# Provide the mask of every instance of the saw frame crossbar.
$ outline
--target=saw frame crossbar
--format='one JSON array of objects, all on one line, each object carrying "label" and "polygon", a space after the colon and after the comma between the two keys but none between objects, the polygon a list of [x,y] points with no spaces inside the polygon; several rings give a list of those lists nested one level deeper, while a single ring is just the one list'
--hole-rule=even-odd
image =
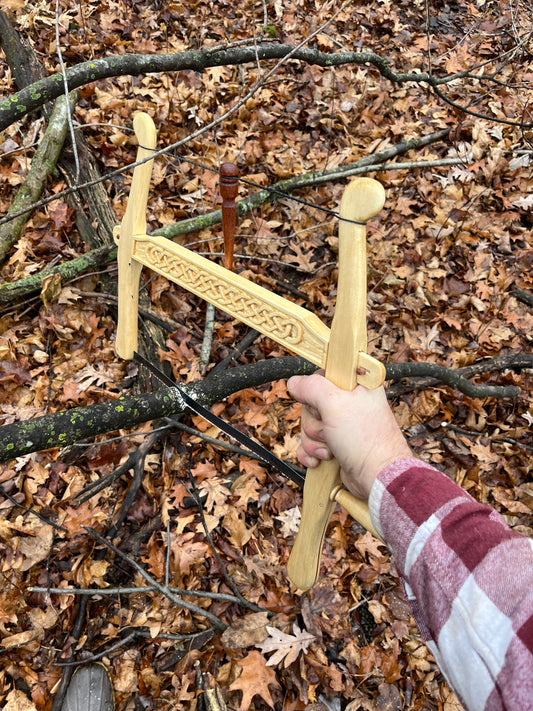
[{"label": "saw frame crossbar", "polygon": [[[137,159],[147,161],[135,167],[129,198],[121,225],[114,230],[114,238],[118,248],[118,318],[116,344],[117,355],[125,359],[132,359],[138,343],[138,295],[142,266],[147,267],[277,342],[289,351],[305,358],[326,371],[326,377],[345,389],[353,389],[358,383],[372,390],[384,383],[385,367],[366,352],[366,240],[365,223],[380,211],[384,202],[384,191],[380,184],[368,178],[355,179],[346,189],[340,211],[339,282],[337,304],[331,330],[312,312],[191,251],[165,238],[146,234],[146,212],[153,160],[147,160],[156,148],[156,130],[152,119],[146,113],[136,113],[133,124],[139,144]],[[337,500],[353,516],[374,533],[367,506],[341,487],[338,463],[334,460],[307,473],[301,527],[289,563],[289,577],[299,589],[308,589],[317,579],[322,544],[329,518]]]}]

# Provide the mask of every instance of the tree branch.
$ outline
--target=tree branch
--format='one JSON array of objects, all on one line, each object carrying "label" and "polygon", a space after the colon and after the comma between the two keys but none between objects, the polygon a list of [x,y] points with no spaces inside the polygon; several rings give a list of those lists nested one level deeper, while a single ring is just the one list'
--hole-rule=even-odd
[{"label": "tree branch", "polygon": [[31,162],[31,166],[23,184],[18,191],[6,216],[17,215],[12,221],[0,226],[0,263],[3,262],[12,246],[16,243],[30,215],[33,205],[39,198],[49,175],[54,171],[68,131],[68,117],[75,104],[76,96],[71,93],[67,99],[61,95],[56,101],[47,128],[39,146]]},{"label": "tree branch", "polygon": [[[0,461],[6,461],[31,452],[60,447],[105,433],[134,427],[141,423],[178,414],[184,410],[181,398],[175,389],[167,388],[136,397],[121,397],[112,401],[86,407],[75,408],[63,412],[47,415],[22,422],[6,425],[0,428]],[[207,407],[244,388],[253,387],[296,374],[310,374],[317,368],[304,359],[287,356],[231,369],[206,380],[182,386],[189,394]]]},{"label": "tree branch", "polygon": [[[147,55],[129,54],[97,59],[79,64],[66,70],[65,77],[70,91],[101,79],[126,75],[135,76],[148,73],[190,70],[201,72],[208,68],[253,63],[260,61],[282,59],[290,54],[292,59],[327,68],[349,64],[354,65],[370,65],[376,68],[382,76],[395,84],[411,83],[424,84],[434,88],[468,76],[471,70],[439,78],[427,73],[416,71],[401,73],[394,72],[388,60],[373,52],[348,52],[326,53],[311,48],[282,44],[261,44],[241,47],[220,47],[212,49],[192,50],[180,53]],[[64,77],[60,72],[35,83],[0,102],[0,131],[64,92]],[[532,125],[519,124],[526,128]]]},{"label": "tree branch", "polygon": [[[241,216],[277,198],[286,196],[298,189],[306,188],[347,177],[361,171],[366,166],[372,166],[374,170],[380,169],[380,163],[413,150],[419,149],[445,139],[449,133],[449,129],[445,129],[419,138],[409,139],[340,168],[303,174],[280,181],[267,188],[243,181],[261,189],[248,198],[237,202],[237,214]],[[96,249],[71,261],[52,267],[48,267],[37,273],[17,281],[0,285],[0,304],[10,304],[19,299],[40,290],[43,278],[58,272],[64,282],[88,270],[116,260],[116,247],[114,246]],[[163,236],[169,239],[205,229],[221,223],[222,217],[221,210],[216,210],[209,213],[186,219],[174,224],[155,230],[152,234],[156,236]],[[73,190],[71,189],[50,197],[54,200]],[[9,218],[0,218],[0,225]],[[134,163],[122,170],[133,168]],[[84,189],[84,184],[75,189]]]},{"label": "tree branch", "polygon": [[[0,430],[0,463],[33,452],[56,447],[61,447],[119,429],[128,429],[148,421],[178,414],[183,411],[182,399],[174,388],[167,388],[135,397],[121,397],[110,402],[69,410],[3,426]],[[504,369],[524,369],[533,367],[533,354],[518,354],[494,359],[486,359],[477,364],[456,370],[429,363],[416,363],[394,364],[386,366],[388,380],[426,376],[430,375],[432,379],[408,385],[408,389],[428,387],[444,383],[474,398],[498,397],[503,398],[515,398],[522,392],[518,386],[475,385],[468,380],[466,376]],[[182,386],[193,397],[208,407],[236,392],[245,388],[254,387],[297,374],[308,375],[316,370],[316,366],[299,357],[287,356],[233,368],[198,382]],[[390,392],[395,395],[399,393],[391,387]]]},{"label": "tree branch", "polygon": [[202,616],[211,622],[216,629],[225,630],[228,626],[209,611],[199,607],[182,599],[172,592],[165,586],[160,584],[141,566],[93,529],[88,526],[84,529],[101,544],[108,548],[125,561],[139,573],[153,588],[161,593],[175,604],[185,608],[194,614]]},{"label": "tree branch", "polygon": [[515,354],[480,360],[476,363],[455,370],[432,363],[413,363],[393,364],[387,365],[387,378],[393,380],[410,379],[410,383],[394,385],[387,390],[390,395],[399,395],[417,389],[422,389],[437,386],[443,383],[448,385],[473,398],[485,398],[489,397],[508,398],[517,398],[522,390],[514,385],[500,386],[471,383],[468,378],[485,373],[512,369],[516,371],[533,368],[533,354]]},{"label": "tree branch", "polygon": [[[449,129],[444,129],[436,133],[420,138],[411,139],[398,145],[368,156],[353,163],[323,171],[314,171],[280,181],[272,186],[266,188],[244,178],[237,179],[242,183],[259,188],[259,192],[246,199],[236,203],[238,216],[245,214],[256,207],[276,198],[285,196],[294,190],[322,184],[330,181],[348,177],[365,172],[371,172],[384,169],[382,162],[391,157],[402,154],[409,150],[422,147],[446,137],[449,133]],[[119,168],[103,176],[82,184],[70,187],[21,210],[15,211],[11,214],[0,218],[0,225],[12,220],[28,210],[45,206],[51,202],[68,196],[75,192],[82,191],[107,179],[113,178],[159,156],[171,153],[176,144],[157,150],[149,157]],[[217,210],[154,231],[152,234],[169,238],[188,233],[205,229],[221,222],[221,210]],[[421,166],[425,168],[442,165],[464,163],[463,159],[442,159],[449,162],[436,161],[426,162]],[[214,168],[203,165],[175,154],[176,159],[187,162],[204,170],[219,172]],[[329,209],[313,206],[318,209],[336,215]],[[397,164],[392,164],[386,169],[398,169]],[[403,165],[401,170],[411,166]]]},{"label": "tree branch", "polygon": [[63,283],[89,270],[101,267],[103,265],[116,261],[117,254],[116,245],[99,248],[59,265],[45,267],[43,270],[32,275],[16,281],[0,284],[0,304],[12,304],[16,301],[40,290],[42,283],[45,278],[54,274],[60,274]]}]

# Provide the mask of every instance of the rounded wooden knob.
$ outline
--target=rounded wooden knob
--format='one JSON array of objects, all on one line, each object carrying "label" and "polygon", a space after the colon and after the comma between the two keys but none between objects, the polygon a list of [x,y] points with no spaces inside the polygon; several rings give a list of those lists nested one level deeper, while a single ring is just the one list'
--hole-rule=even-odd
[{"label": "rounded wooden knob", "polygon": [[238,192],[238,181],[240,174],[238,167],[233,163],[228,162],[221,165],[219,170],[220,176],[220,193],[223,200],[235,200]]}]

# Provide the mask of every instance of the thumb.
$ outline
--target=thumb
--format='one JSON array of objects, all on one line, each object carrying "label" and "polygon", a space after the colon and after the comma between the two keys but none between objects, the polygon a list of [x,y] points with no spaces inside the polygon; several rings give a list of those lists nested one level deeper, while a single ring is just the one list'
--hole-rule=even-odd
[{"label": "thumb", "polygon": [[336,392],[336,387],[321,374],[317,373],[310,376],[292,376],[287,383],[288,390],[294,398],[301,403],[311,407],[319,412],[325,400]]}]

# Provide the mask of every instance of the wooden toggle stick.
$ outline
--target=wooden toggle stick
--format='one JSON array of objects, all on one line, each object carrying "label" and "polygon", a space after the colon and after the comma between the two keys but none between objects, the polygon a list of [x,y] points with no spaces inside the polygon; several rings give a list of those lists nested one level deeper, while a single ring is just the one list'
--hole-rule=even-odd
[{"label": "wooden toggle stick", "polygon": [[234,243],[236,223],[236,199],[238,192],[238,186],[239,168],[233,163],[225,162],[220,167],[220,192],[222,199],[222,214],[224,245],[224,265],[226,269],[233,271],[233,265]]}]

